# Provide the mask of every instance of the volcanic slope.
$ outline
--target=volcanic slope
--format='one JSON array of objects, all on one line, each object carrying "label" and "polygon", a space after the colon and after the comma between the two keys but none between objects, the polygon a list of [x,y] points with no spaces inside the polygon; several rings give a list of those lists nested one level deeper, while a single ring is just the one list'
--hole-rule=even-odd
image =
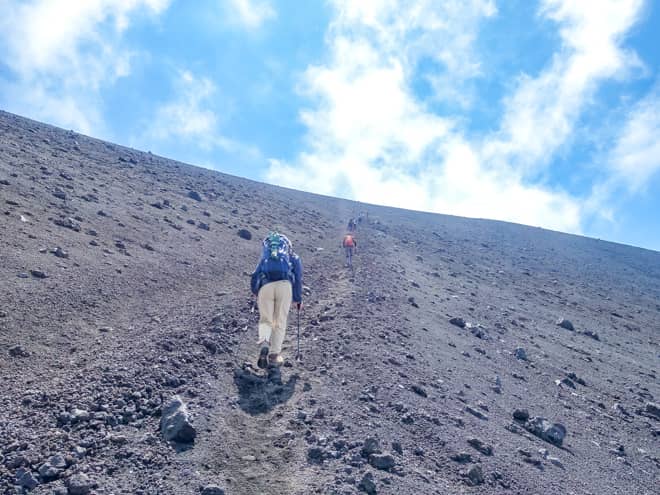
[{"label": "volcanic slope", "polygon": [[[0,112],[0,451],[0,493],[29,493],[170,494],[226,493],[233,494],[642,494],[658,493],[660,420],[658,372],[660,319],[660,253],[525,226],[377,207],[274,187],[175,162]],[[256,317],[249,291],[249,276],[259,255],[260,241],[274,227],[289,235],[304,264],[305,306],[300,318],[302,361],[295,360],[296,312],[292,310],[285,349],[286,365],[266,378],[243,364],[256,359]],[[192,445],[167,444],[158,432],[162,405],[177,393],[186,403],[198,435]],[[339,243],[348,217],[364,212],[357,234],[359,248],[353,273],[344,268]]]}]

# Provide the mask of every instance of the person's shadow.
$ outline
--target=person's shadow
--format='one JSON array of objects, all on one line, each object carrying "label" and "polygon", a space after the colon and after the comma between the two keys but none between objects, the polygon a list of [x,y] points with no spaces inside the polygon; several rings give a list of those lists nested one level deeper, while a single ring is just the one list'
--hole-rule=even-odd
[{"label": "person's shadow", "polygon": [[285,384],[282,381],[280,367],[269,367],[267,371],[267,376],[263,376],[256,374],[249,368],[244,367],[234,369],[234,381],[237,387],[239,394],[239,406],[246,412],[252,415],[262,414],[271,410],[279,404],[287,402],[293,394],[298,377],[298,375],[292,375]]}]

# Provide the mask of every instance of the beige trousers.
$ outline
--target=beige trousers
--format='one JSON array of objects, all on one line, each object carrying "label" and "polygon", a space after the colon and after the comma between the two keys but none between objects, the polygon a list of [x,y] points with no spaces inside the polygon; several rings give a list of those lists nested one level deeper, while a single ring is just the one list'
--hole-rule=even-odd
[{"label": "beige trousers", "polygon": [[292,300],[292,288],[291,283],[287,280],[282,280],[268,283],[261,287],[258,294],[258,306],[260,315],[258,328],[259,338],[259,343],[269,342],[270,352],[279,354],[281,352],[287,325],[287,319]]}]

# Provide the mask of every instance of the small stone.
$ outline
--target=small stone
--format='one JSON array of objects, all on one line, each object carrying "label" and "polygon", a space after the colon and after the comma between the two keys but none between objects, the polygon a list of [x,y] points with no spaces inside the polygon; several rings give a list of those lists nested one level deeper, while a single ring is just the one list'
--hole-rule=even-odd
[{"label": "small stone", "polygon": [[488,416],[484,414],[478,410],[468,405],[468,406],[465,407],[465,411],[480,419],[484,420],[488,420]]},{"label": "small stone", "polygon": [[99,332],[104,333],[109,333],[113,331],[113,328],[109,326],[103,326],[98,329]]},{"label": "small stone", "polygon": [[202,200],[202,196],[196,191],[192,190],[188,192],[188,197],[196,201],[201,202]]},{"label": "small stone", "polygon": [[70,414],[72,422],[76,423],[77,422],[85,422],[90,420],[90,413],[86,410],[75,408],[71,411],[71,414]]},{"label": "small stone", "polygon": [[527,355],[525,349],[521,347],[517,347],[514,352],[514,355],[518,360],[527,361]]},{"label": "small stone", "polygon": [[55,468],[63,470],[67,468],[67,464],[65,459],[63,455],[57,454],[52,456],[48,459],[48,463]]},{"label": "small stone", "polygon": [[557,446],[561,446],[566,433],[566,429],[561,423],[552,423],[545,418],[539,417],[535,417],[528,420],[525,427],[528,431],[542,439]]},{"label": "small stone", "polygon": [[308,449],[307,454],[307,458],[310,463],[315,464],[321,464],[328,456],[325,450],[320,447],[316,446]]},{"label": "small stone", "polygon": [[38,471],[41,478],[43,480],[55,479],[59,476],[60,470],[56,468],[48,463],[44,463],[39,467]]},{"label": "small stone", "polygon": [[208,231],[210,230],[210,227],[208,223],[200,222],[199,222],[197,226],[198,228],[203,230]]},{"label": "small stone", "polygon": [[466,473],[468,480],[468,484],[472,486],[476,486],[484,483],[484,477],[482,469],[480,465],[473,465]]},{"label": "small stone", "polygon": [[373,454],[381,452],[380,446],[378,440],[372,437],[368,437],[364,442],[363,446],[361,450],[361,455],[366,458],[368,458]]},{"label": "small stone", "polygon": [[12,357],[29,357],[30,353],[24,349],[21,345],[14,345],[16,346],[12,346],[9,350],[9,355]]},{"label": "small stone", "polygon": [[450,459],[454,461],[462,464],[470,462],[472,462],[472,458],[470,454],[466,452],[460,452],[450,455]]},{"label": "small stone", "polygon": [[30,274],[35,278],[40,279],[44,279],[48,277],[48,275],[44,272],[40,270],[30,270]]},{"label": "small stone", "polygon": [[73,230],[77,232],[80,232],[81,228],[80,224],[73,219],[74,218],[70,218],[62,219],[58,218],[53,221],[54,224],[59,226]]},{"label": "small stone", "polygon": [[513,413],[513,417],[515,420],[522,421],[527,421],[529,418],[529,413],[527,409],[515,409]]},{"label": "small stone", "polygon": [[466,323],[464,319],[459,317],[454,317],[449,320],[450,324],[457,326],[461,328],[465,328],[466,327]]},{"label": "small stone", "polygon": [[429,396],[428,395],[425,389],[422,387],[418,385],[412,385],[411,387],[412,391],[421,396],[422,397],[426,398]]},{"label": "small stone", "polygon": [[480,439],[476,438],[471,438],[467,440],[467,443],[480,452],[485,455],[489,456],[493,455],[493,450],[492,446],[487,445],[483,443]]},{"label": "small stone", "polygon": [[57,257],[65,259],[69,258],[69,254],[60,247],[59,246],[52,250],[51,249],[51,253]]},{"label": "small stone", "polygon": [[201,493],[201,495],[225,495],[225,490],[220,487],[216,485],[207,485],[206,487],[202,488]]},{"label": "small stone", "polygon": [[560,383],[564,385],[574,389],[576,388],[575,384],[570,378],[566,377],[564,377],[564,378],[560,380]]},{"label": "small stone", "polygon": [[570,331],[575,331],[575,330],[574,326],[570,320],[563,318],[557,320],[556,325],[557,325],[561,327]]},{"label": "small stone", "polygon": [[358,490],[366,493],[369,495],[377,495],[377,490],[372,473],[367,472],[363,477],[358,485]]},{"label": "small stone", "polygon": [[382,470],[389,470],[394,467],[395,461],[393,456],[389,454],[374,454],[369,455],[369,462],[374,468]]},{"label": "small stone", "polygon": [[251,240],[252,238],[252,234],[249,230],[245,229],[239,229],[237,233],[238,236],[246,240]]},{"label": "small stone", "polygon": [[590,330],[586,330],[582,332],[582,334],[591,338],[595,340],[600,341],[599,335],[597,333]]},{"label": "small stone", "polygon": [[87,495],[91,493],[92,487],[92,483],[87,475],[83,473],[78,473],[69,477],[66,482],[66,487],[67,485],[69,495]]},{"label": "small stone", "polygon": [[16,482],[19,486],[24,488],[30,490],[34,489],[39,483],[34,476],[31,471],[25,468],[19,468],[16,472]]},{"label": "small stone", "polygon": [[660,405],[656,403],[651,402],[647,402],[644,410],[646,414],[652,416],[657,419],[660,420]]}]

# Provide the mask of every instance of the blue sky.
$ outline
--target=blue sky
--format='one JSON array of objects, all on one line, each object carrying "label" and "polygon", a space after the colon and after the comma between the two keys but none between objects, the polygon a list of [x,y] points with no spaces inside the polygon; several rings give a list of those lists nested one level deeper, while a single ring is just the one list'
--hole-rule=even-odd
[{"label": "blue sky", "polygon": [[504,0],[330,0],[322,2],[259,0],[91,0],[0,0],[0,108],[26,116],[187,162],[262,181],[374,203],[466,216],[505,220],[587,235],[660,251],[660,4],[641,0]]}]

